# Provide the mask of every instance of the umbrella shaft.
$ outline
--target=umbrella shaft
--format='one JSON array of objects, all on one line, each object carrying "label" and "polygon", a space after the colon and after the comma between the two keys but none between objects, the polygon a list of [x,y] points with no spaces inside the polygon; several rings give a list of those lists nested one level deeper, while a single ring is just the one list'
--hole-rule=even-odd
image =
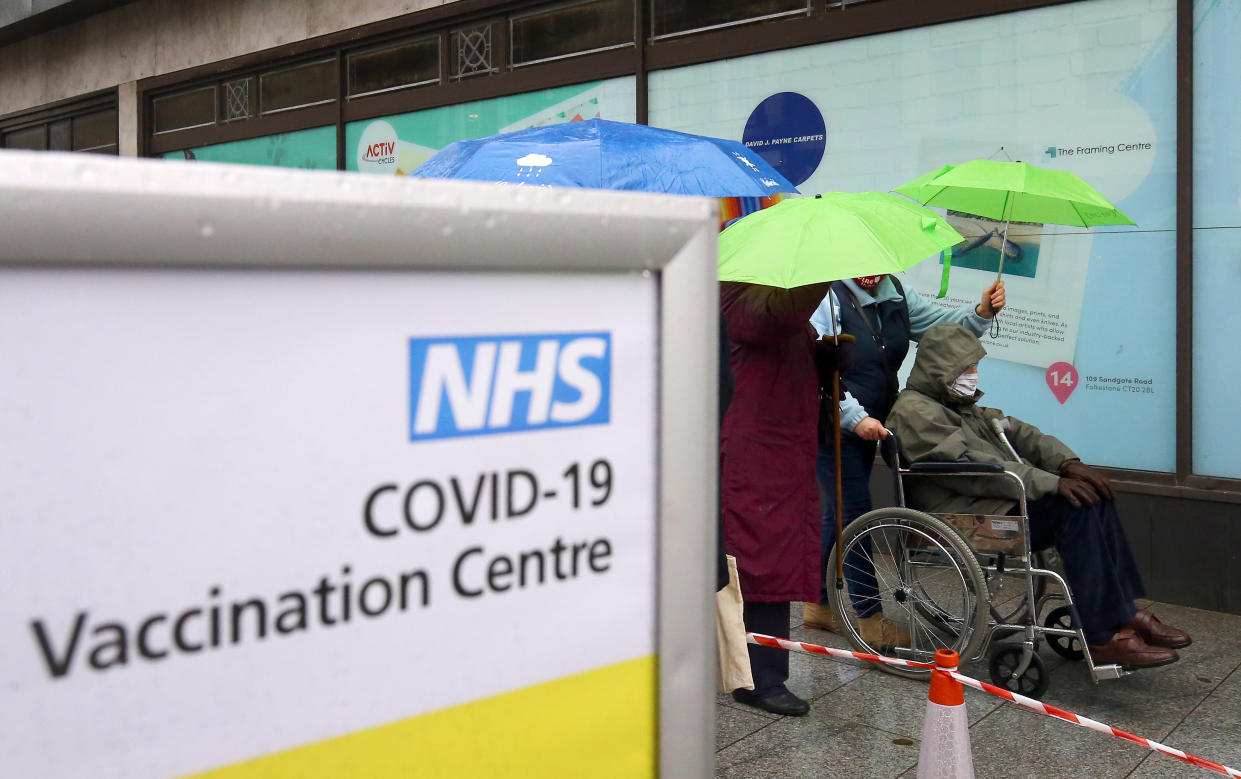
[{"label": "umbrella shaft", "polygon": [[1001,280],[1006,251],[1007,235],[1009,228],[1009,219],[1006,218],[1002,239],[996,281]]},{"label": "umbrella shaft", "polygon": [[834,368],[832,379],[833,438],[834,450],[834,491],[837,559],[836,564],[836,586],[838,597],[843,584],[843,556],[841,552],[843,535],[843,519],[842,514],[843,504],[842,469],[842,447],[840,417],[840,379],[839,370]]}]

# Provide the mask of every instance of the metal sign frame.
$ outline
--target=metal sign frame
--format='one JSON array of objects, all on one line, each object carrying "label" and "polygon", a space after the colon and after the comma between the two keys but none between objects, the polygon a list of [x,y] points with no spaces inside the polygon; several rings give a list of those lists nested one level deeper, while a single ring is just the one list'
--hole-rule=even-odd
[{"label": "metal sign frame", "polygon": [[[205,164],[181,164],[64,154],[0,151],[0,266],[340,269],[355,272],[393,268],[432,271],[627,271],[656,273],[658,286],[658,469],[657,628],[660,773],[665,776],[707,776],[713,771],[715,666],[713,593],[717,495],[718,303],[716,276],[717,205],[709,199],[599,191],[545,189]],[[563,234],[587,237],[588,242],[556,240]]]}]

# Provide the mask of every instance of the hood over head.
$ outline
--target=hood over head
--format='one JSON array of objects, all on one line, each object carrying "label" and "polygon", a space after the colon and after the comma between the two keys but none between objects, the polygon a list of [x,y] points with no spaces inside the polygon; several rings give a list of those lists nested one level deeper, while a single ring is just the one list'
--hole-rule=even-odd
[{"label": "hood over head", "polygon": [[974,403],[983,394],[980,390],[972,396],[964,398],[953,396],[948,391],[948,386],[970,366],[978,363],[986,355],[986,351],[977,337],[963,326],[955,323],[943,323],[932,328],[925,333],[919,343],[914,366],[906,386],[947,405],[964,405]]}]

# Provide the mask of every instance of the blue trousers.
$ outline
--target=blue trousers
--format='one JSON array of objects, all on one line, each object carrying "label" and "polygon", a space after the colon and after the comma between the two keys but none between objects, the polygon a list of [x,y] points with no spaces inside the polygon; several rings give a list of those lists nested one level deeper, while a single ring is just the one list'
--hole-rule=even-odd
[{"label": "blue trousers", "polygon": [[1060,555],[1088,644],[1099,645],[1107,643],[1116,631],[1128,624],[1136,613],[1135,599],[1145,595],[1144,587],[1113,502],[1104,500],[1094,505],[1075,508],[1059,494],[1028,502],[1032,549],[1039,550],[1054,545]]},{"label": "blue trousers", "polygon": [[[877,444],[852,435],[842,435],[842,518],[844,526],[872,509],[869,485]],[[843,563],[847,590],[858,618],[866,618],[881,610],[882,605],[871,559],[870,540],[866,539],[847,555]],[[826,508],[822,519],[821,540],[823,572],[819,603],[828,603],[827,577],[831,576],[834,581],[835,572],[827,570],[828,558],[836,539],[835,514],[835,474],[833,445],[820,444],[816,460],[816,477],[825,497]]]}]

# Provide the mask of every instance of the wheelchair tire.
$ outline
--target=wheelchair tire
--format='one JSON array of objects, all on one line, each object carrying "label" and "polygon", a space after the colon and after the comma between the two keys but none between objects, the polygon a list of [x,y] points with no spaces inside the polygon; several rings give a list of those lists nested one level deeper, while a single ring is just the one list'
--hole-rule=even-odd
[{"label": "wheelchair tire", "polygon": [[[969,546],[952,527],[932,515],[906,508],[888,507],[869,512],[846,525],[841,543],[834,545],[827,567],[827,588],[833,609],[845,628],[845,636],[858,651],[926,661],[930,661],[936,648],[955,649],[964,661],[974,658],[987,638],[989,610],[987,585],[980,566]],[[910,634],[912,647],[873,646],[863,638],[849,588],[849,565],[845,565],[845,591],[836,591],[836,561],[843,548],[846,562],[853,551],[868,557],[877,581],[877,589],[885,615],[901,615]],[[900,677],[928,679],[931,671],[881,664],[882,669]],[[937,566],[936,593],[928,593],[929,577],[918,578],[917,571]],[[858,594],[863,600],[875,597]]]},{"label": "wheelchair tire", "polygon": [[[1044,635],[1045,639],[1050,647],[1058,654],[1070,661],[1078,661],[1084,659],[1084,652],[1079,639],[1056,635]],[[1056,608],[1049,612],[1043,623],[1044,627],[1071,629],[1076,627],[1073,623],[1071,609],[1067,605]]]},{"label": "wheelchair tire", "polygon": [[1023,652],[1023,645],[1010,643],[997,646],[991,654],[989,665],[989,674],[994,684],[1011,692],[1035,699],[1041,699],[1049,687],[1050,679],[1046,665],[1036,651],[1031,657],[1030,663],[1023,674],[1015,680],[1011,675],[1019,665]]}]

